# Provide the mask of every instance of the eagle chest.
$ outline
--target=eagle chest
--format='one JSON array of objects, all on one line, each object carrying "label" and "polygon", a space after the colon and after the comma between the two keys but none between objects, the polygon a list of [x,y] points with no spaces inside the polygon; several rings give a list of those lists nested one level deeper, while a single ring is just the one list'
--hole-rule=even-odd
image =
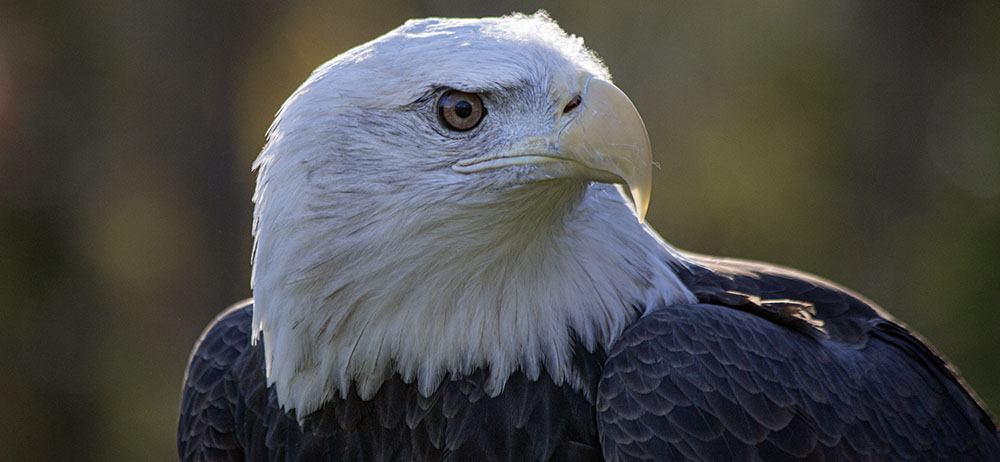
[{"label": "eagle chest", "polygon": [[[243,423],[243,445],[250,460],[351,461],[448,460],[528,461],[533,460],[603,460],[599,446],[593,398],[599,372],[600,354],[581,352],[576,359],[577,373],[587,389],[579,392],[567,384],[556,385],[544,371],[535,381],[518,372],[512,375],[499,395],[491,398],[482,390],[488,374],[479,370],[468,376],[443,381],[436,391],[428,397],[421,396],[415,385],[405,383],[396,375],[386,381],[371,400],[361,400],[353,391],[346,400],[337,397],[306,417],[300,425],[293,415],[285,414],[277,404],[274,390],[267,389],[262,368],[254,385],[245,390],[244,411],[234,419]],[[258,344],[248,356],[248,363],[263,364],[251,357],[262,355],[262,348]]]}]

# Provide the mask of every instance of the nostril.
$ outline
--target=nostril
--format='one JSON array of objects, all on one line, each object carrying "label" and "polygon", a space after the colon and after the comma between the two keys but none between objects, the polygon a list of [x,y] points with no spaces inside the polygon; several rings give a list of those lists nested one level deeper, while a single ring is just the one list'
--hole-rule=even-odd
[{"label": "nostril", "polygon": [[575,95],[566,105],[563,110],[563,114],[570,112],[581,104],[582,100],[581,95]]}]

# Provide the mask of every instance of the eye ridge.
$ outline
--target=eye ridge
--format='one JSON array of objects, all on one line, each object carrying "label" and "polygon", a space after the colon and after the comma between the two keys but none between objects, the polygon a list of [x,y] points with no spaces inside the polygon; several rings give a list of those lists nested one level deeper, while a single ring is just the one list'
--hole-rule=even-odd
[{"label": "eye ridge", "polygon": [[486,115],[487,111],[480,95],[456,90],[449,90],[443,94],[438,101],[437,107],[439,118],[444,126],[455,131],[467,131],[476,127]]}]

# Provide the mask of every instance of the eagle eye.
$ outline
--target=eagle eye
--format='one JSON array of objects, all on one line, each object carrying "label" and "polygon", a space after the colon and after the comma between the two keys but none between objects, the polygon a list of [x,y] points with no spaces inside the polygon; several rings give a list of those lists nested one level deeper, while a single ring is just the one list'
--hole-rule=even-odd
[{"label": "eagle eye", "polygon": [[440,97],[437,106],[440,119],[447,128],[458,131],[467,131],[477,126],[485,116],[486,110],[479,95],[455,90],[449,90]]}]

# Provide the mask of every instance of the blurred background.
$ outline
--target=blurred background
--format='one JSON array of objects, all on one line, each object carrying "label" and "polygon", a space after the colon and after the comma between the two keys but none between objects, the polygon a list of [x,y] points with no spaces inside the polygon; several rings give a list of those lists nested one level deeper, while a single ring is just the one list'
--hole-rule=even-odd
[{"label": "blurred background", "polygon": [[765,260],[820,274],[867,295],[918,331],[950,358],[993,411],[1000,411],[1000,320],[1000,59],[1000,2],[723,2],[712,7],[696,2],[493,2],[493,6],[436,1],[370,0],[358,5],[335,1],[167,2],[1,0],[0,5],[0,348],[0,460],[172,460],[180,389],[188,353],[205,324],[230,303],[249,297],[251,197],[255,175],[250,168],[277,107],[317,65],[414,17],[494,15],[545,8],[568,32],[582,36],[603,58],[645,118],[658,164],[649,221],[674,246],[696,252]]}]

